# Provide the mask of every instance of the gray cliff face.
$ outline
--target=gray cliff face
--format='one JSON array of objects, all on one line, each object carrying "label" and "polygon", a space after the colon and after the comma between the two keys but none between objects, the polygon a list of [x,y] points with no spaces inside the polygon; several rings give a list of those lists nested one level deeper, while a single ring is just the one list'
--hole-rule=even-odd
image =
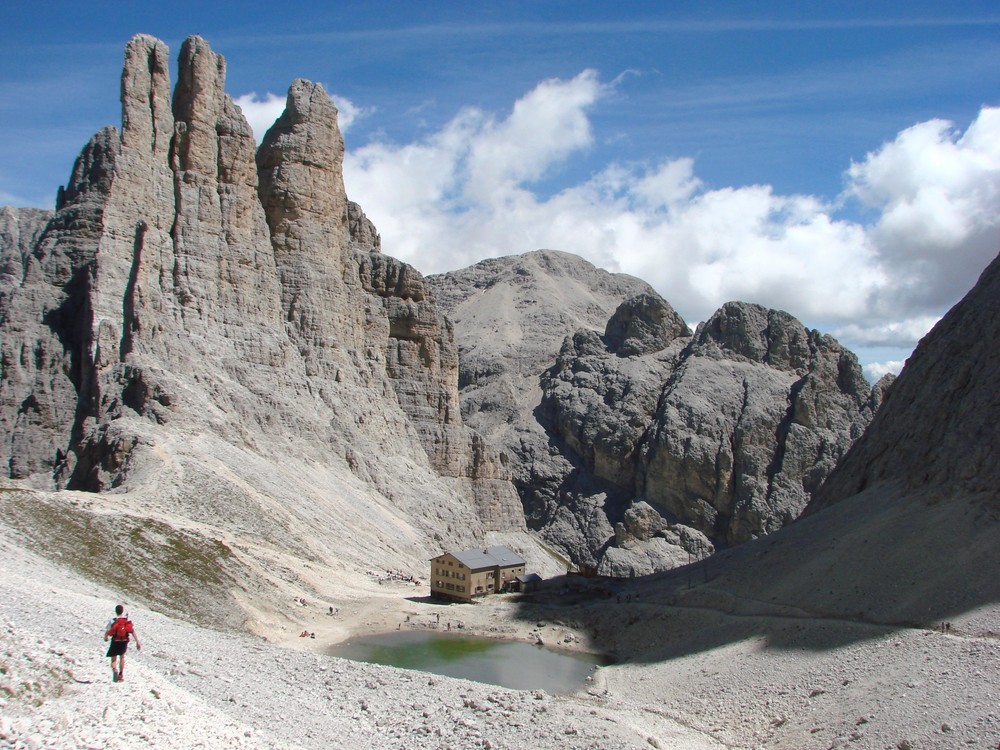
[{"label": "gray cliff face", "polygon": [[[709,554],[715,544],[734,544],[776,530],[799,515],[815,491],[871,419],[883,391],[867,386],[855,357],[830,338],[808,330],[787,314],[737,302],[724,306],[694,334],[672,308],[649,287],[618,277],[612,285],[584,261],[559,257],[559,265],[533,263],[544,253],[492,261],[432,280],[436,293],[455,320],[460,351],[463,411],[482,433],[498,439],[514,460],[515,479],[530,527],[577,562],[614,575],[640,574],[672,567]],[[562,317],[560,304],[568,296],[587,315]],[[542,354],[553,338],[566,333],[555,362]]]},{"label": "gray cliff face", "polygon": [[[0,433],[6,436],[3,456],[11,472],[28,475],[38,470],[42,462],[39,451],[50,457],[58,456],[65,447],[64,435],[73,423],[76,392],[72,379],[73,361],[65,352],[59,337],[72,335],[73,322],[60,315],[60,308],[72,292],[64,292],[57,286],[45,282],[28,286],[29,291],[22,293],[26,277],[39,277],[40,258],[35,253],[50,218],[50,213],[3,208],[2,213],[0,260],[4,267],[0,279],[0,324],[4,328],[0,340]],[[46,312],[51,318],[47,326],[41,319]]]},{"label": "gray cliff face", "polygon": [[357,267],[362,286],[382,301],[389,325],[386,346],[386,371],[400,406],[409,418],[432,465],[438,473],[455,481],[462,496],[472,492],[479,515],[490,531],[524,529],[523,514],[505,455],[488,446],[480,435],[463,424],[458,392],[459,360],[453,325],[439,310],[429,294],[422,276],[410,266],[385,255],[370,253],[357,255]]},{"label": "gray cliff face", "polygon": [[[448,533],[446,544],[479,543],[487,530],[521,530],[525,520],[503,458],[462,422],[457,395],[458,365],[452,330],[424,289],[422,277],[410,267],[380,254],[379,234],[360,208],[348,200],[342,178],[343,145],[334,105],[320,86],[300,80],[291,84],[286,109],[257,150],[244,115],[224,92],[226,62],[198,37],[190,37],[179,52],[177,85],[171,97],[168,51],[161,41],[138,35],[127,45],[121,86],[123,127],[102,129],[83,150],[52,214],[4,209],[0,217],[0,311],[3,330],[0,381],[0,462],[9,476],[41,486],[131,492],[177,484],[171,502],[190,510],[227,499],[230,514],[260,495],[254,484],[271,484],[281,497],[302,480],[287,473],[306,465],[342,481],[306,492],[356,498],[358,481],[387,508],[368,512],[361,524],[403,524],[382,547],[386,554],[423,557],[436,534]],[[250,484],[227,476],[227,462],[269,467]]]},{"label": "gray cliff face", "polygon": [[[598,269],[578,256],[548,250],[482,261],[466,269],[426,278],[437,302],[453,322],[460,355],[459,380],[463,420],[506,456],[529,526],[570,557],[589,564],[614,531],[603,506],[608,500],[603,490],[615,490],[595,480],[589,472],[578,473],[579,458],[558,446],[535,416],[541,400],[540,374],[551,365],[565,337],[581,327],[603,331],[611,314],[624,299],[643,293],[655,294],[650,286],[637,278]],[[583,486],[573,484],[578,476]]]},{"label": "gray cliff face", "polygon": [[[30,256],[52,215],[49,210],[6,207],[0,207],[0,290],[13,290],[21,285]],[[4,294],[3,299],[9,299],[8,295]]]},{"label": "gray cliff face", "polygon": [[933,502],[948,496],[979,496],[996,506],[1000,471],[997,449],[1000,444],[1000,295],[1000,255],[983,272],[974,288],[940,320],[918,345],[898,377],[885,392],[883,404],[865,434],[857,441],[808,506],[809,514],[867,490],[872,494],[918,496],[928,492]]},{"label": "gray cliff face", "polygon": [[727,303],[700,328],[665,383],[636,477],[636,489],[653,504],[723,543],[738,543],[775,530],[795,519],[843,454],[861,434],[875,412],[876,404],[856,358],[830,337],[808,330],[786,313],[740,303]]}]

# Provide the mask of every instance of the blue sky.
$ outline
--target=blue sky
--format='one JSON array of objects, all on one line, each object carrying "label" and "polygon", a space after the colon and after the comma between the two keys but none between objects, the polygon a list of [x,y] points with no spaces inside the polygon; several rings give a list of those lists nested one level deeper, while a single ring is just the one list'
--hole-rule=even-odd
[{"label": "blue sky", "polygon": [[105,124],[119,124],[118,82],[124,45],[133,33],[148,33],[165,40],[175,55],[184,37],[197,32],[228,60],[227,91],[242,104],[259,137],[296,76],[322,82],[338,103],[348,149],[346,188],[382,230],[384,250],[428,273],[462,267],[482,258],[548,247],[579,253],[599,265],[649,280],[692,324],[705,318],[724,301],[741,298],[788,310],[810,326],[835,335],[859,354],[871,377],[898,367],[922,333],[966,291],[1000,246],[1000,7],[996,2],[920,3],[426,2],[259,3],[11,3],[0,10],[0,204],[49,206],[89,135]]}]

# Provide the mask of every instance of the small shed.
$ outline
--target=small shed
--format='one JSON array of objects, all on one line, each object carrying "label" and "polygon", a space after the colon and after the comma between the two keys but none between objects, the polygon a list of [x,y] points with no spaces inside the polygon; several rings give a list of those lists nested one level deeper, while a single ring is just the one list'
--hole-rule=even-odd
[{"label": "small shed", "polygon": [[525,593],[530,593],[536,591],[543,579],[539,574],[532,572],[516,576],[516,590]]}]

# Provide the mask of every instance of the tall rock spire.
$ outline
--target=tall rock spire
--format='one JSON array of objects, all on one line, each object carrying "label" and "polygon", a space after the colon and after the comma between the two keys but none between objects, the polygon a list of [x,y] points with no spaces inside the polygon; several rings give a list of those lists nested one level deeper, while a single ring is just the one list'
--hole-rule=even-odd
[{"label": "tall rock spire", "polygon": [[173,292],[179,302],[185,330],[202,334],[217,325],[243,329],[243,334],[232,337],[239,342],[239,356],[254,362],[270,363],[285,359],[276,337],[284,333],[252,330],[253,325],[271,330],[279,320],[279,291],[266,220],[257,196],[256,147],[251,129],[239,108],[224,91],[226,65],[223,57],[214,53],[203,39],[194,35],[184,42],[178,59],[178,80],[173,99],[175,130],[171,160],[177,214],[172,231],[176,260],[172,273]]},{"label": "tall rock spire", "polygon": [[121,140],[125,147],[145,150],[162,159],[169,151],[174,125],[170,102],[169,59],[168,49],[162,41],[146,35],[137,35],[130,40],[126,47],[121,86],[122,120]]},{"label": "tall rock spire", "polygon": [[297,78],[289,88],[284,112],[265,135],[257,160],[260,177],[260,193],[275,242],[280,243],[296,238],[322,245],[332,254],[348,245],[348,203],[343,178],[344,143],[338,124],[338,111],[322,85]]},{"label": "tall rock spire", "polygon": [[121,84],[122,128],[114,169],[103,208],[103,229],[95,260],[94,289],[92,294],[94,343],[92,355],[99,369],[121,361],[131,352],[141,331],[152,328],[152,318],[158,319],[160,325],[172,316],[171,300],[163,297],[159,281],[164,268],[169,269],[173,261],[173,248],[169,233],[173,223],[174,207],[172,180],[168,159],[174,122],[170,109],[169,51],[162,41],[146,35],[137,35],[126,46]]},{"label": "tall rock spire", "polygon": [[355,370],[370,384],[384,379],[384,344],[374,348],[361,333],[368,328],[379,342],[388,338],[388,324],[382,317],[367,311],[351,253],[346,193],[343,180],[344,143],[337,122],[337,109],[321,85],[298,79],[289,88],[285,111],[265,135],[256,157],[260,183],[259,197],[267,218],[276,265],[280,276],[282,317],[288,322],[289,332],[304,357],[308,374],[330,376]]},{"label": "tall rock spire", "polygon": [[[457,395],[457,356],[451,328],[426,294],[419,272],[378,252],[378,231],[347,198],[342,175],[344,148],[334,104],[321,86],[300,80],[290,86],[287,109],[257,151],[249,124],[225,91],[226,62],[200,37],[188,37],[179,52],[177,85],[171,98],[166,45],[148,36],[136,36],[127,45],[121,82],[122,127],[100,130],[78,159],[51,221],[31,252],[13,248],[0,252],[0,267],[14,269],[0,289],[0,310],[5,310],[0,378],[0,457],[12,476],[89,490],[174,483],[172,471],[198,476],[221,455],[189,450],[191,444],[213,445],[276,476],[275,488],[299,480],[285,475],[287,459],[307,457],[325,473],[348,472],[391,507],[390,516],[432,534],[452,522],[468,540],[489,528],[523,528],[523,516],[506,467],[461,421]],[[426,513],[426,493],[410,480],[415,472],[438,493],[473,500],[440,509],[437,521]],[[205,485],[253,504],[258,493],[212,473]],[[0,238],[21,236],[21,216],[11,216]],[[339,497],[322,482],[308,492]],[[177,496],[186,504],[190,485],[186,479]]]}]

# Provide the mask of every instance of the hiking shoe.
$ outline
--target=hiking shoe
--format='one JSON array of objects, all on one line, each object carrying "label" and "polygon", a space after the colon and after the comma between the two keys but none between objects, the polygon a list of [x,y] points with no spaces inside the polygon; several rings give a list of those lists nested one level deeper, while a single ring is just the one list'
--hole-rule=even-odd
[{"label": "hiking shoe", "polygon": [[124,680],[123,672],[119,672],[117,676],[117,681],[120,682]]}]

